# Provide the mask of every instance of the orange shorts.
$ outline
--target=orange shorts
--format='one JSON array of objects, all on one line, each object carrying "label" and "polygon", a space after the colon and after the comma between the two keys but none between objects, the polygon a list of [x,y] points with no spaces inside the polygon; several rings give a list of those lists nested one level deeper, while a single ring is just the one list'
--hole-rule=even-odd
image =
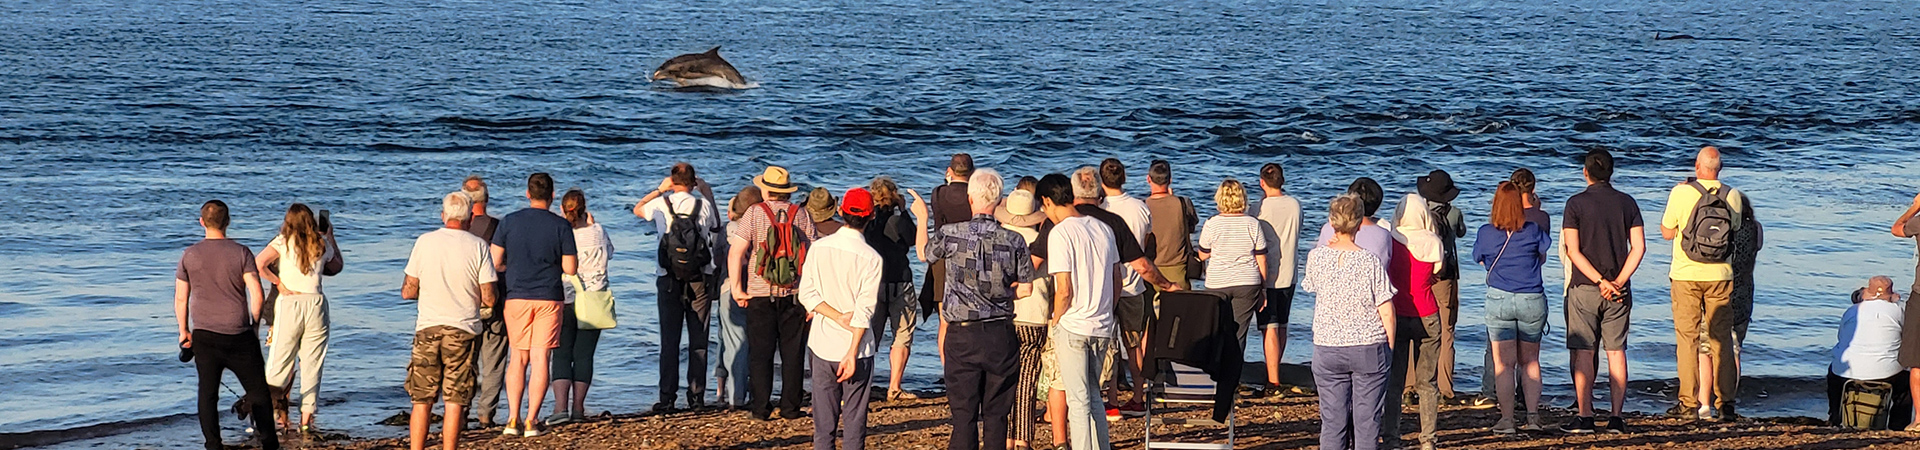
[{"label": "orange shorts", "polygon": [[509,343],[514,350],[553,349],[559,347],[560,316],[562,312],[563,303],[556,301],[509,299],[505,305],[505,319]]}]

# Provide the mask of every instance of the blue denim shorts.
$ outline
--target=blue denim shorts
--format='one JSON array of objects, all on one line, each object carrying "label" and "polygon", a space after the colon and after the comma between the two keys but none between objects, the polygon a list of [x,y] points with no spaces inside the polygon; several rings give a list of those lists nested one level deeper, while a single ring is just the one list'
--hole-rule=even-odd
[{"label": "blue denim shorts", "polygon": [[1539,343],[1545,334],[1547,326],[1547,306],[1544,293],[1514,293],[1488,288],[1485,307],[1487,331],[1492,341],[1506,341],[1517,340],[1530,343]]}]

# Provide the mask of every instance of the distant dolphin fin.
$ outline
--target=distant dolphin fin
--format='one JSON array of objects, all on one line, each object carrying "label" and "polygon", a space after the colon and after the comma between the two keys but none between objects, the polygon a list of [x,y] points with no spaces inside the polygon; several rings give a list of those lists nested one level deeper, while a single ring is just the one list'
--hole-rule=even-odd
[{"label": "distant dolphin fin", "polygon": [[705,53],[705,54],[712,55],[718,55],[718,53],[721,47],[720,46],[716,46],[706,52]]}]

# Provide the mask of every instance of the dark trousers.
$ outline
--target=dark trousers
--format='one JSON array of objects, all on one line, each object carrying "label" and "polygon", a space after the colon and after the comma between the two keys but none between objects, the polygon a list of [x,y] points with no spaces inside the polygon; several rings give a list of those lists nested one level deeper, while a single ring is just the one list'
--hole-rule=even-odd
[{"label": "dark trousers", "polygon": [[706,280],[691,282],[683,281],[670,276],[659,276],[657,283],[658,303],[658,316],[661,323],[661,354],[658,371],[659,375],[660,402],[667,405],[675,404],[680,383],[679,373],[681,340],[683,328],[688,338],[687,372],[689,406],[704,401],[704,396],[709,347],[710,320],[714,296],[710,288],[714,284]]},{"label": "dark trousers", "polygon": [[950,404],[952,432],[948,446],[949,450],[978,450],[984,442],[987,450],[1005,450],[1008,429],[1007,416],[1011,409],[1019,373],[1018,340],[1011,320],[1001,320],[992,322],[950,323],[946,343],[945,379]]},{"label": "dark trousers", "polygon": [[1434,442],[1436,438],[1439,400],[1439,393],[1436,386],[1439,340],[1442,324],[1436,314],[1424,317],[1409,317],[1401,316],[1396,319],[1396,341],[1392,351],[1393,358],[1389,376],[1389,385],[1383,410],[1381,438],[1386,448],[1399,448],[1401,440],[1400,421],[1402,413],[1402,392],[1409,388],[1418,394],[1419,403],[1420,443]]},{"label": "dark trousers", "polygon": [[779,406],[787,414],[800,414],[803,404],[806,364],[805,359],[807,332],[805,317],[806,313],[794,297],[757,297],[750,299],[748,307],[748,340],[750,383],[751,396],[746,407],[751,414],[764,417],[772,413],[773,358],[777,348],[781,362],[782,397]]},{"label": "dark trousers", "polygon": [[857,359],[855,373],[845,382],[838,381],[839,363],[827,361],[809,351],[813,390],[812,411],[814,424],[813,449],[818,450],[835,450],[834,442],[837,436],[845,450],[864,450],[868,410],[872,383],[873,357]]},{"label": "dark trousers", "polygon": [[[1912,399],[1909,394],[1910,379],[1908,371],[1902,371],[1889,378],[1869,381],[1885,382],[1892,385],[1891,399],[1885,407],[1889,414],[1888,429],[1901,430],[1913,420],[1912,407]],[[1850,379],[1833,374],[1830,367],[1826,377],[1829,406],[1829,425],[1840,426],[1844,394],[1844,386]]]},{"label": "dark trousers", "polygon": [[250,331],[235,335],[221,334],[203,330],[194,330],[191,335],[195,366],[198,373],[197,412],[207,449],[224,449],[219,422],[222,407],[219,403],[222,370],[232,372],[243,388],[245,400],[251,405],[251,420],[262,447],[267,450],[277,450],[279,446],[265,374],[265,364],[257,334]]}]

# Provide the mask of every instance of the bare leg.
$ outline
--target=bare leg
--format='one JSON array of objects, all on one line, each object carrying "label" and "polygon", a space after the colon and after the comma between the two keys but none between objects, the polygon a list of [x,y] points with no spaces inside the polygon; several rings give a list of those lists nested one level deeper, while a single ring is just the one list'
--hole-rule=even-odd
[{"label": "bare leg", "polygon": [[1616,417],[1620,416],[1623,412],[1625,398],[1627,393],[1629,373],[1624,350],[1606,350],[1606,356],[1608,363],[1610,380],[1611,414]]},{"label": "bare leg", "polygon": [[[529,382],[530,386],[529,393],[528,416],[529,420],[537,420],[550,381],[550,369],[551,349],[537,349],[529,352],[528,351],[530,368]],[[534,428],[530,424],[529,429]]]},{"label": "bare leg", "polygon": [[1264,346],[1265,364],[1267,371],[1267,380],[1270,386],[1276,386],[1280,383],[1279,370],[1283,357],[1287,327],[1283,324],[1266,327],[1263,339]]},{"label": "bare leg", "polygon": [[1143,337],[1140,347],[1126,349],[1129,355],[1126,367],[1127,367],[1129,376],[1132,381],[1132,385],[1133,401],[1140,401],[1144,396],[1146,382],[1142,376],[1143,370],[1142,363],[1145,357],[1145,340]]},{"label": "bare leg", "polygon": [[[432,404],[424,403],[413,403],[411,411],[409,425],[410,450],[424,450],[428,433]],[[454,417],[450,413],[447,417]]]},{"label": "bare leg", "polygon": [[1512,423],[1514,416],[1514,391],[1516,386],[1513,381],[1516,354],[1515,341],[1506,340],[1492,342],[1493,353],[1495,361],[1495,377],[1497,398],[1501,416],[1501,422],[1506,423]]},{"label": "bare leg", "polygon": [[445,407],[444,421],[442,427],[443,450],[457,450],[459,438],[465,423],[465,415],[462,405],[447,403]]},{"label": "bare leg", "polygon": [[[1595,352],[1591,350],[1571,350],[1572,368],[1572,374],[1576,395],[1577,415],[1581,417],[1593,417],[1592,397],[1596,375]],[[1613,391],[1620,391],[1623,385],[1614,385]],[[1614,356],[1609,351],[1609,360],[1615,360]]]},{"label": "bare leg", "polygon": [[[1909,369],[1910,390],[1911,398],[1920,399],[1920,368]],[[1915,423],[1920,423],[1920,400],[1914,401],[1914,419]]]},{"label": "bare leg", "polygon": [[1710,408],[1717,404],[1712,397],[1714,382],[1714,368],[1712,364],[1711,352],[1700,352],[1697,361],[1698,368],[1696,372],[1700,378],[1696,383],[1695,398],[1699,399],[1701,405]]},{"label": "bare leg", "polygon": [[890,363],[891,375],[889,382],[888,392],[902,391],[901,384],[903,375],[911,353],[909,347],[895,346],[891,348],[889,361]]},{"label": "bare leg", "polygon": [[1519,345],[1518,361],[1524,377],[1522,385],[1526,407],[1530,415],[1537,415],[1539,411],[1539,402],[1542,386],[1541,370],[1538,358],[1540,349],[1540,343],[1532,343],[1521,341]]},{"label": "bare leg", "polygon": [[[1069,432],[1068,427],[1067,398],[1064,390],[1056,389],[1049,389],[1047,416],[1052,429],[1052,437],[1055,448],[1063,448],[1068,445]],[[1916,370],[1916,377],[1920,377],[1920,370]]]},{"label": "bare leg", "polygon": [[512,426],[518,426],[523,430],[527,427],[521,413],[528,382],[527,374],[529,354],[528,350],[512,349],[510,355],[506,383],[509,411],[507,425]]}]

